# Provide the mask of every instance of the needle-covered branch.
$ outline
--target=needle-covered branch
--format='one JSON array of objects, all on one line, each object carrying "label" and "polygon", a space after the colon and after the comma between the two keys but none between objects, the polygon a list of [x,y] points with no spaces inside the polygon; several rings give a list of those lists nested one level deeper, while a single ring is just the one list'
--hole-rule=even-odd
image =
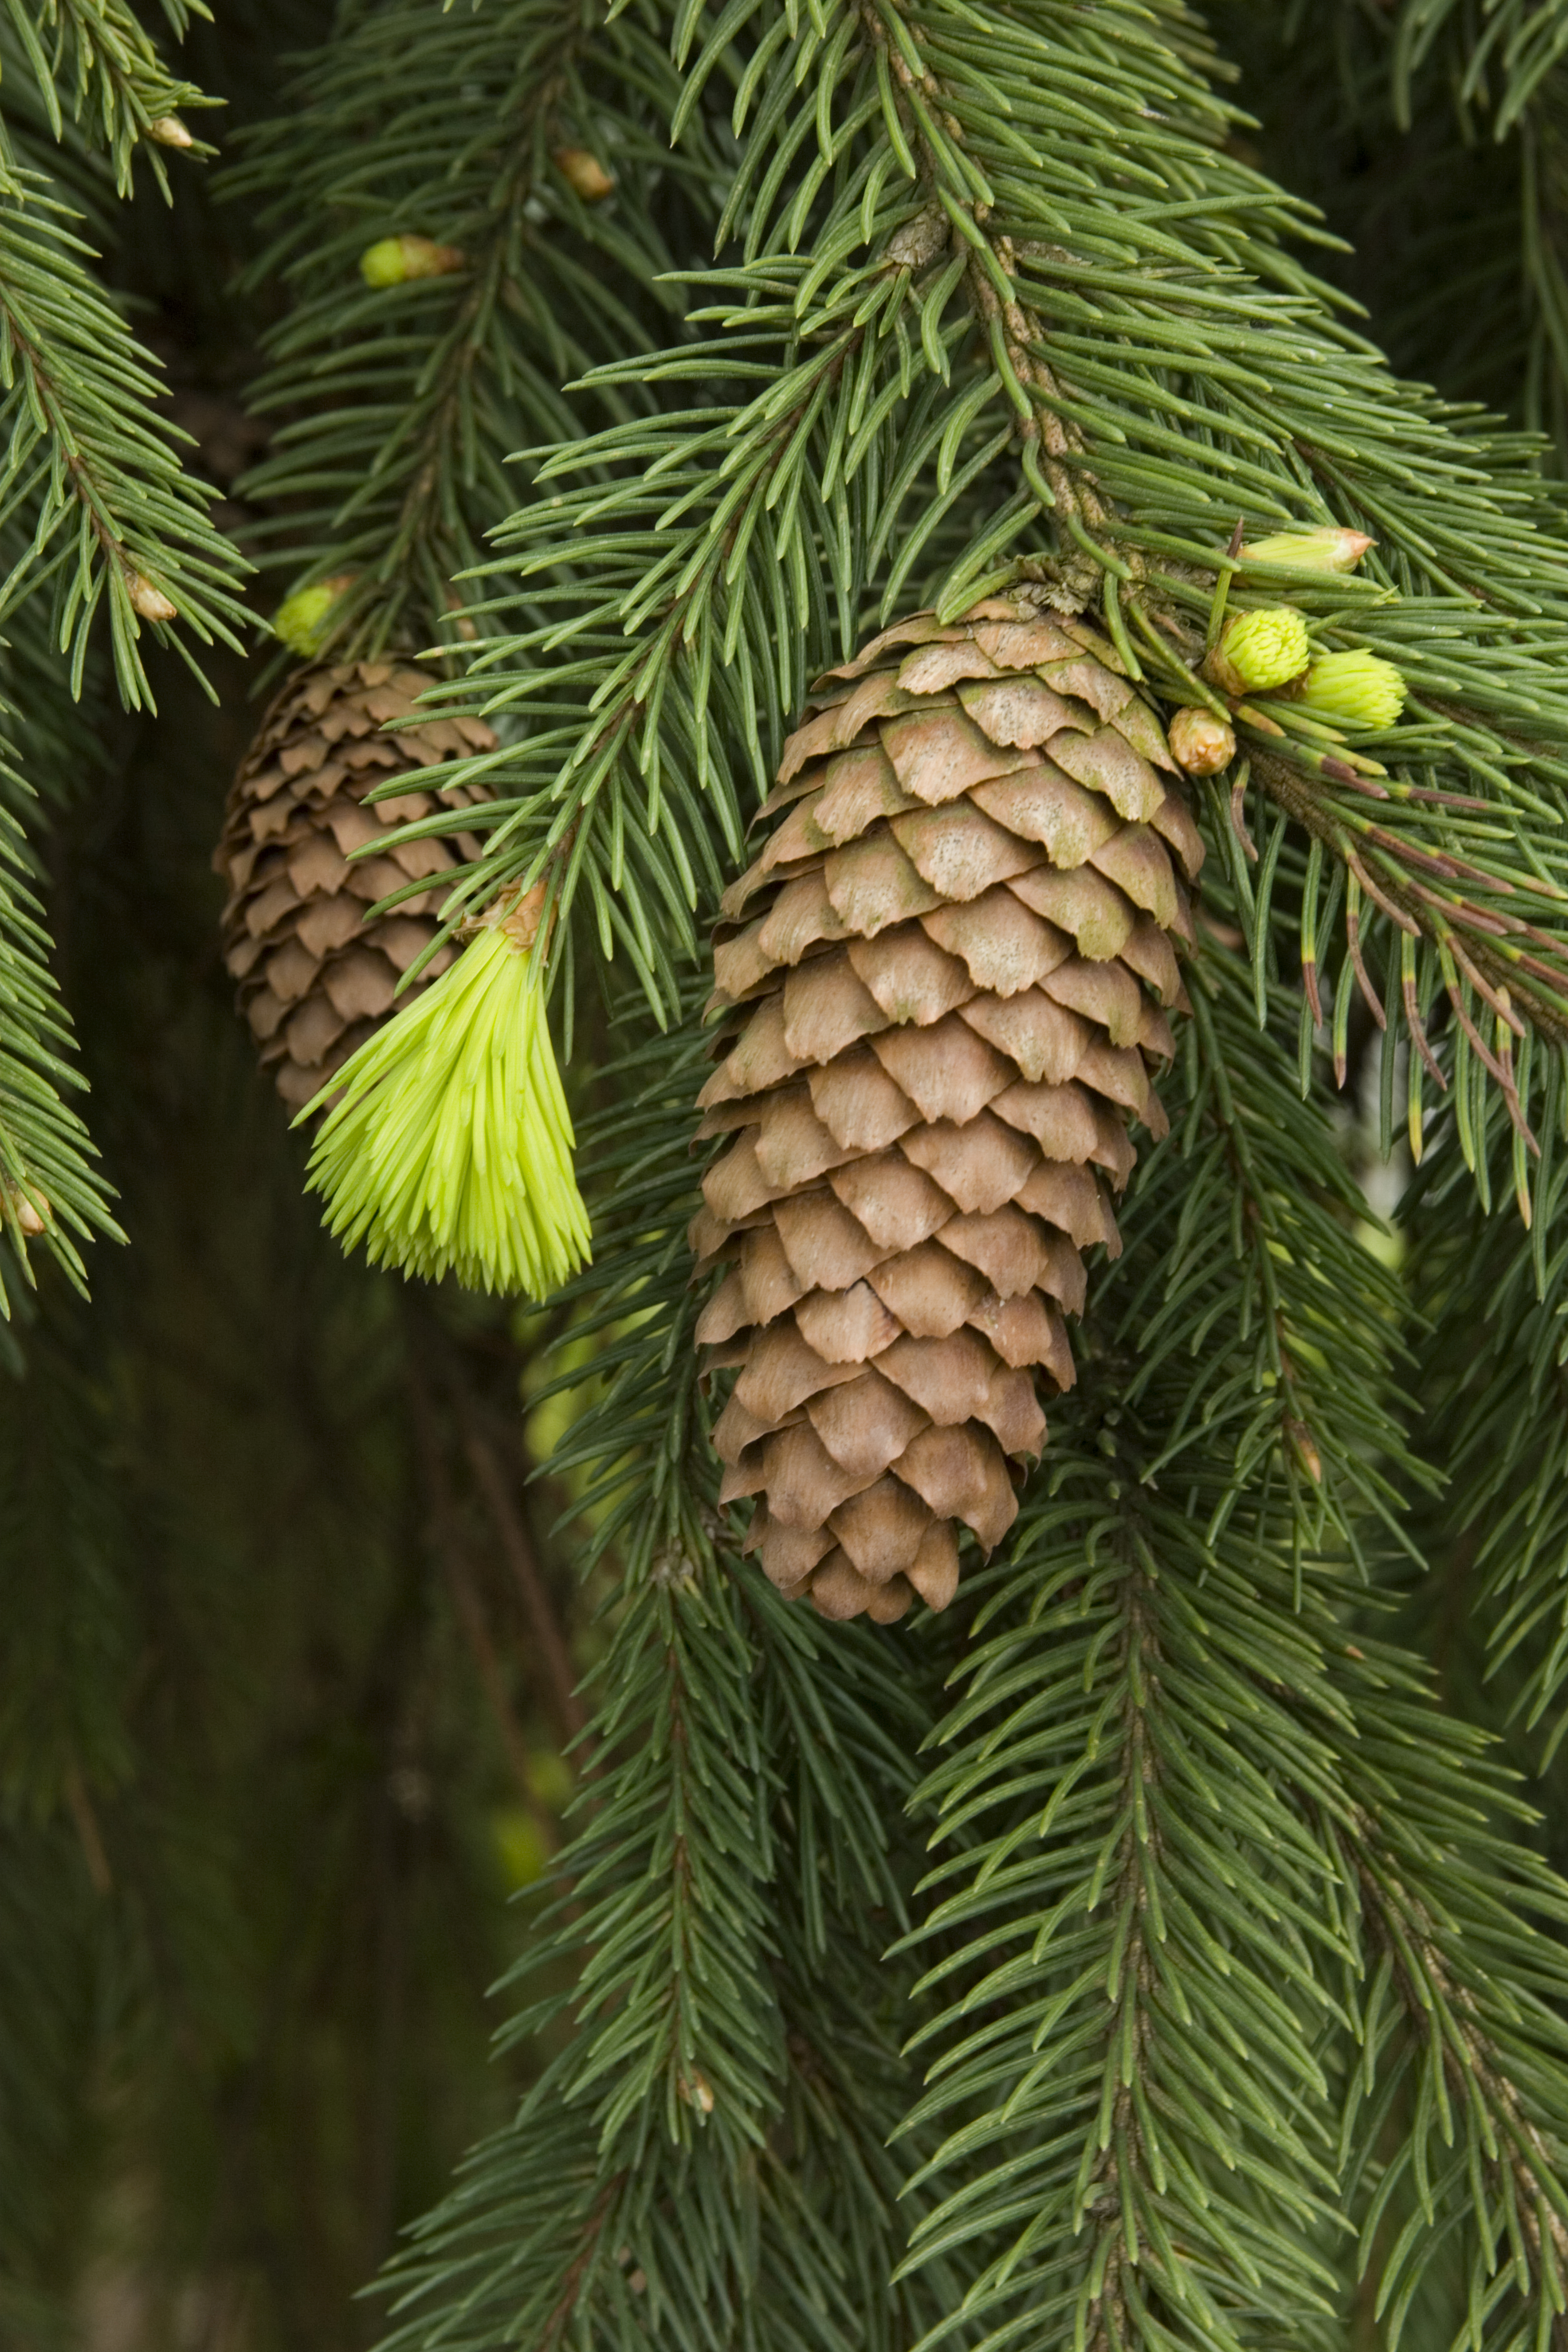
[{"label": "needle-covered branch", "polygon": [[0,520],[22,546],[0,587],[0,616],[35,593],[48,596],[58,649],[68,659],[73,692],[80,690],[94,620],[105,610],[117,685],[127,708],[148,704],[150,690],[138,644],[143,625],[184,652],[184,629],[203,645],[220,641],[237,647],[239,559],[206,514],[213,495],[184,471],[174,434],[153,412],[160,387],[152,362],[86,266],[92,255],[67,225],[68,215],[46,186],[29,185],[24,199],[0,202]]},{"label": "needle-covered branch", "polygon": [[[215,103],[194,85],[171,74],[158,47],[125,0],[5,0],[8,30],[27,62],[57,141],[68,120],[110,158],[118,194],[129,196],[137,155],[145,159],[162,193],[169,194],[163,149],[190,151],[197,146],[182,115]],[[162,10],[173,37],[183,38],[194,18],[211,15],[200,0],[162,0]]]},{"label": "needle-covered branch", "polygon": [[[297,110],[251,137],[247,161],[228,176],[230,197],[258,205],[272,236],[251,277],[289,285],[293,304],[268,340],[271,367],[252,393],[252,406],[279,419],[269,455],[247,479],[248,495],[277,507],[263,533],[305,584],[328,576],[342,589],[329,623],[334,646],[363,651],[429,643],[462,602],[452,576],[479,560],[487,532],[512,509],[521,486],[506,462],[520,446],[575,434],[579,414],[563,387],[610,354],[651,350],[678,299],[660,278],[678,260],[666,241],[671,231],[706,235],[718,163],[696,139],[671,156],[662,135],[679,88],[646,8],[606,15],[590,0],[517,0],[479,11],[438,11],[407,1],[363,14],[308,62]],[[402,236],[442,257],[435,273],[382,286],[361,280],[361,257]],[[607,403],[612,416],[647,406],[635,391]]]}]

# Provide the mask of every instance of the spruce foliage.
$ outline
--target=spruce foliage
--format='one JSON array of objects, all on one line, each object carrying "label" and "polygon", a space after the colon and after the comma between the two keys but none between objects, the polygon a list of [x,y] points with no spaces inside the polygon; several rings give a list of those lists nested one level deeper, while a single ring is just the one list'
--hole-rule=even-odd
[{"label": "spruce foliage", "polygon": [[[523,2351],[920,2352],[942,2345],[1100,2352],[1547,2352],[1568,2342],[1568,1883],[1554,1822],[1568,1715],[1568,1530],[1561,1398],[1568,1134],[1566,17],[1524,0],[1193,11],[1180,0],[482,0],[135,16],[117,0],[9,0],[0,17],[0,1195],[6,1351],[0,1434],[0,2333],[24,2346],[94,2339],[93,2293],[141,2296],[138,2347],[197,2305],[223,2341]],[[948,620],[1020,584],[1089,623],[1151,701],[1223,710],[1205,663],[1226,615],[1289,604],[1321,655],[1375,656],[1405,682],[1398,717],[1236,697],[1236,761],[1188,788],[1208,857],[1161,1142],[1147,1138],[1013,1532],[942,1615],[836,1626],[783,1601],[744,1550],[745,1506],[721,1506],[689,1248],[709,932],[815,679],[914,609]],[[228,1028],[195,872],[252,717],[247,678],[300,653],[242,625],[247,563],[262,606],[315,591],[307,657],[424,656],[432,711],[485,719],[496,746],[437,772],[494,795],[404,829],[482,833],[442,910],[446,935],[540,885],[543,984],[593,1222],[593,1262],[529,1315],[343,1265],[304,1198],[305,1160]],[[158,395],[142,324],[227,398],[247,374],[254,465],[221,468],[225,520]],[[1374,542],[1352,572],[1246,560],[1247,542],[1334,524]],[[68,1001],[79,1019],[114,1192],[91,1156]],[[480,1984],[498,1975],[499,2050],[485,2070]]]}]

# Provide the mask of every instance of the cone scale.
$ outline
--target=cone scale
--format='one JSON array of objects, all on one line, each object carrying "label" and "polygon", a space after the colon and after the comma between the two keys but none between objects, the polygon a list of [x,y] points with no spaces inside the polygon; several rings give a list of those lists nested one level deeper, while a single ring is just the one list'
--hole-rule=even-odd
[{"label": "cone scale", "polygon": [[[270,708],[232,786],[214,866],[230,887],[221,919],[226,961],[261,1055],[289,1108],[300,1108],[392,1011],[400,979],[433,940],[447,885],[481,845],[468,832],[375,847],[398,827],[443,807],[469,806],[489,797],[481,785],[422,789],[419,772],[438,761],[493,745],[494,736],[479,721],[418,716],[415,703],[429,683],[422,674],[390,663],[355,663],[297,672]],[[372,903],[419,879],[432,884],[373,924],[365,920]],[[407,790],[366,807],[363,795],[405,774]],[[426,965],[415,989],[435,979],[452,960],[446,948]],[[387,725],[417,717],[418,723],[388,734]]]},{"label": "cone scale", "polygon": [[747,1541],[777,1587],[833,1618],[898,1619],[919,1596],[942,1609],[956,1590],[963,1528],[989,1553],[1016,1516],[1016,1482],[1047,1440],[1044,1405],[1075,1379],[1065,1317],[1082,1311],[1085,1248],[1120,1248],[1111,1205],[1134,1164],[1129,1121],[1166,1131],[1150,1075],[1173,1050],[1165,1011],[1184,1002],[1173,940],[1192,939],[1185,890],[1204,855],[1159,721],[1092,627],[1010,599],[990,599],[949,626],[921,614],[890,628],[821,684],[788,745],[764,815],[777,820],[762,853],[726,896],[715,947],[716,1068],[702,1092],[703,1134],[733,1137],[710,1167],[691,1238],[700,1266],[726,1269],[698,1325],[710,1370],[737,1372],[715,1430],[726,1501],[756,1499]]}]

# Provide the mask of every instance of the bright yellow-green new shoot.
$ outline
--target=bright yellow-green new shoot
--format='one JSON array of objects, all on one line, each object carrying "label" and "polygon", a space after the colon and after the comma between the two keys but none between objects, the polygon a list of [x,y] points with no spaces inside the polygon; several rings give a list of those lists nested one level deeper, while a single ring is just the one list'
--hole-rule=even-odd
[{"label": "bright yellow-green new shoot", "polygon": [[343,573],[294,591],[275,610],[271,624],[274,632],[292,651],[305,658],[312,658],[323,648],[333,613],[346,588],[353,584],[353,573]]},{"label": "bright yellow-green new shoot", "polygon": [[324,1195],[328,1226],[350,1248],[363,1241],[370,1260],[434,1280],[450,1272],[466,1286],[543,1298],[590,1255],[590,1226],[573,1167],[574,1135],[549,1034],[536,956],[513,938],[514,926],[488,925],[443,976],[361,1046],[302,1118],[342,1089],[323,1124],[310,1162],[310,1187]]},{"label": "bright yellow-green new shoot", "polygon": [[1310,656],[1306,621],[1293,606],[1280,605],[1251,610],[1233,615],[1226,625],[1218,646],[1205,666],[1223,690],[1235,696],[1280,687],[1304,669]]},{"label": "bright yellow-green new shoot", "polygon": [[1300,698],[1300,707],[1328,719],[1364,729],[1378,730],[1393,727],[1399,718],[1406,692],[1405,680],[1395,666],[1364,649],[1323,655],[1309,670]]}]

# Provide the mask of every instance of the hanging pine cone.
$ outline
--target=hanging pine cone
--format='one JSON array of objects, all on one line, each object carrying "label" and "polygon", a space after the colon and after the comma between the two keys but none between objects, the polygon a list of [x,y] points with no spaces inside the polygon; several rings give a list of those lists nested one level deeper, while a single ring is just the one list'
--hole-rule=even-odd
[{"label": "hanging pine cone", "polygon": [[[448,877],[481,847],[468,832],[416,840],[350,862],[348,853],[438,807],[466,807],[490,797],[482,786],[459,784],[427,793],[413,780],[420,768],[494,745],[491,730],[474,719],[428,718],[394,735],[383,729],[409,716],[430,680],[412,668],[363,662],[295,673],[271,706],[234,780],[214,866],[230,886],[221,921],[226,967],[238,982],[238,1001],[286,1104],[301,1108],[393,1008],[397,982],[434,937]],[[427,876],[437,882],[367,928],[366,908],[392,891]],[[367,808],[363,795],[406,771],[410,789]],[[425,967],[418,986],[434,978],[452,961],[447,947]]]},{"label": "hanging pine cone", "polygon": [[1187,808],[1155,772],[1175,768],[1158,719],[1090,626],[993,598],[951,626],[922,614],[893,626],[824,682],[788,745],[765,815],[789,811],[726,899],[715,951],[721,1065],[701,1093],[705,1134],[736,1130],[708,1172],[691,1240],[701,1267],[731,1262],[698,1327],[711,1365],[741,1368],[715,1431],[726,1499],[759,1497],[748,1539],[775,1586],[835,1618],[897,1619],[918,1593],[941,1609],[955,1591],[960,1522],[990,1551],[1016,1516],[1013,1465],[1040,1454],[1047,1430],[1036,1381],[1059,1394],[1076,1376],[1062,1313],[1082,1310],[1086,1246],[1121,1247],[1104,1181],[1121,1192],[1134,1162],[1129,1118],[1167,1130],[1148,1068],[1174,1050],[1163,1008],[1184,1003],[1171,934],[1191,941],[1191,916],[1169,850],[1195,878],[1204,852]]}]

